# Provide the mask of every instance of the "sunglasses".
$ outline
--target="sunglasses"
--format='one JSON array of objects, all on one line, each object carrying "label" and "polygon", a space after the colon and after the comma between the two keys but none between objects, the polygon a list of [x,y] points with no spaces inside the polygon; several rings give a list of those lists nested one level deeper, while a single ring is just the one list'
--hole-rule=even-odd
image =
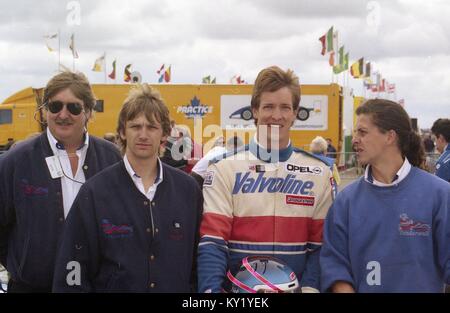
[{"label": "sunglasses", "polygon": [[83,111],[83,107],[82,104],[69,102],[64,104],[63,102],[59,101],[55,101],[51,102],[48,102],[46,105],[48,109],[51,113],[55,114],[61,111],[65,105],[68,111],[73,115],[78,115]]}]

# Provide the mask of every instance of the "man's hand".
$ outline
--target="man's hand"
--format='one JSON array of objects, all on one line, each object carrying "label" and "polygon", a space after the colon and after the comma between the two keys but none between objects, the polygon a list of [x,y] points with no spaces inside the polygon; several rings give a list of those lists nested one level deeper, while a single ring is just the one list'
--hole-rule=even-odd
[{"label": "man's hand", "polygon": [[331,290],[334,293],[355,293],[355,291],[352,285],[347,282],[343,281],[338,281],[332,285]]}]

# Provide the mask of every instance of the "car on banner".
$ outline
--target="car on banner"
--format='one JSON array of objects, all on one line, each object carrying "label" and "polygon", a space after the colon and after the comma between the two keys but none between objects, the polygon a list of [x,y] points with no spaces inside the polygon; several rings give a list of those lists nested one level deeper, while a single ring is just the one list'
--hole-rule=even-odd
[{"label": "car on banner", "polygon": [[[251,108],[251,106],[246,106],[244,107],[239,109],[232,113],[229,117],[231,119],[239,119],[239,118],[247,121],[253,119],[253,114]],[[297,114],[297,118],[301,121],[306,121],[310,116],[310,112],[314,111],[314,108],[307,108],[300,106]]]}]

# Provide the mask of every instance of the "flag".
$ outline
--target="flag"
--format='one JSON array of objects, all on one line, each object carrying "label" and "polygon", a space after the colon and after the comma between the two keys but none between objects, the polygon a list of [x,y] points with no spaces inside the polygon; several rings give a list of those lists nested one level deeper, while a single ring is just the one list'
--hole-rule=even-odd
[{"label": "flag", "polygon": [[97,59],[96,60],[93,66],[92,71],[99,72],[103,71],[103,64],[105,60],[105,54],[102,55],[102,56]]},{"label": "flag", "polygon": [[79,58],[78,54],[75,48],[74,35],[73,33],[71,36],[71,41],[69,47],[72,52],[73,58]]},{"label": "flag", "polygon": [[326,34],[325,34],[319,38],[320,43],[321,41],[322,46],[321,55],[325,55],[327,47],[326,46]]},{"label": "flag", "polygon": [[378,87],[378,91],[380,92],[384,92],[386,91],[385,86],[385,79],[383,79],[382,78],[381,83]]},{"label": "flag", "polygon": [[114,60],[112,64],[112,68],[113,68],[111,73],[108,76],[109,78],[114,80],[116,77],[116,60]]},{"label": "flag", "polygon": [[159,70],[156,71],[156,72],[159,76],[158,82],[161,83],[164,81],[164,70],[163,72],[165,65],[166,64],[162,64]]},{"label": "flag", "polygon": [[338,53],[339,53],[339,64],[333,66],[333,70],[334,74],[338,74],[344,71],[344,46],[341,46]]},{"label": "flag", "polygon": [[390,93],[394,93],[395,91],[395,84],[387,84],[387,92]]},{"label": "flag", "polygon": [[326,42],[327,52],[330,52],[334,50],[333,47],[333,36],[334,34],[333,29],[333,25],[328,31],[326,37]]},{"label": "flag", "polygon": [[209,84],[211,83],[211,79],[210,75],[203,77],[202,80],[202,84]]},{"label": "flag", "polygon": [[335,57],[334,59],[335,52],[333,51],[331,51],[329,58],[329,64],[330,66],[334,66],[335,62]]},{"label": "flag", "polygon": [[362,78],[363,74],[363,72],[364,58],[362,58],[360,59],[351,65],[350,71],[351,75],[355,78]]},{"label": "flag", "polygon": [[53,39],[57,38],[58,34],[56,33],[52,35],[46,35],[44,36],[45,40],[46,46],[49,52],[53,52],[56,50],[51,47],[50,40]]},{"label": "flag", "polygon": [[363,81],[363,85],[366,89],[370,90],[368,89],[371,89],[372,85],[372,83],[370,79],[364,79]]},{"label": "flag", "polygon": [[132,65],[133,64],[129,64],[125,67],[124,72],[124,81],[126,82],[130,82],[131,80],[131,73],[130,69]]},{"label": "flag", "polygon": [[346,53],[344,57],[344,70],[348,70],[349,68],[349,53]]},{"label": "flag", "polygon": [[157,74],[161,74],[162,70],[163,71],[165,64],[162,64],[162,65],[158,71],[157,69]]},{"label": "flag", "polygon": [[365,70],[364,77],[370,77],[371,75],[371,64],[372,63],[368,62],[366,64]]},{"label": "flag", "polygon": [[171,78],[171,65],[165,70],[164,75],[164,80],[166,83],[170,82]]}]

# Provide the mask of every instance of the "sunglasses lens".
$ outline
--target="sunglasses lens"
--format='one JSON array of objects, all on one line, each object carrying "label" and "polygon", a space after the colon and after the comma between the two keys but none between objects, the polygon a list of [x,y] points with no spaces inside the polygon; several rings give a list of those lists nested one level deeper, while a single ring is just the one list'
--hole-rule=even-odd
[{"label": "sunglasses lens", "polygon": [[61,111],[63,107],[63,103],[59,101],[56,101],[48,103],[48,108],[50,112],[54,114],[59,112]]},{"label": "sunglasses lens", "polygon": [[82,108],[81,104],[77,103],[68,103],[67,106],[68,111],[72,114],[74,115],[78,115],[82,112]]},{"label": "sunglasses lens", "polygon": [[[65,104],[60,101],[54,101],[48,103],[48,108],[51,113],[55,114],[59,112],[63,109],[64,105]],[[67,103],[67,109],[71,114],[75,115],[79,115],[82,111],[83,109],[81,104],[77,103]]]}]

